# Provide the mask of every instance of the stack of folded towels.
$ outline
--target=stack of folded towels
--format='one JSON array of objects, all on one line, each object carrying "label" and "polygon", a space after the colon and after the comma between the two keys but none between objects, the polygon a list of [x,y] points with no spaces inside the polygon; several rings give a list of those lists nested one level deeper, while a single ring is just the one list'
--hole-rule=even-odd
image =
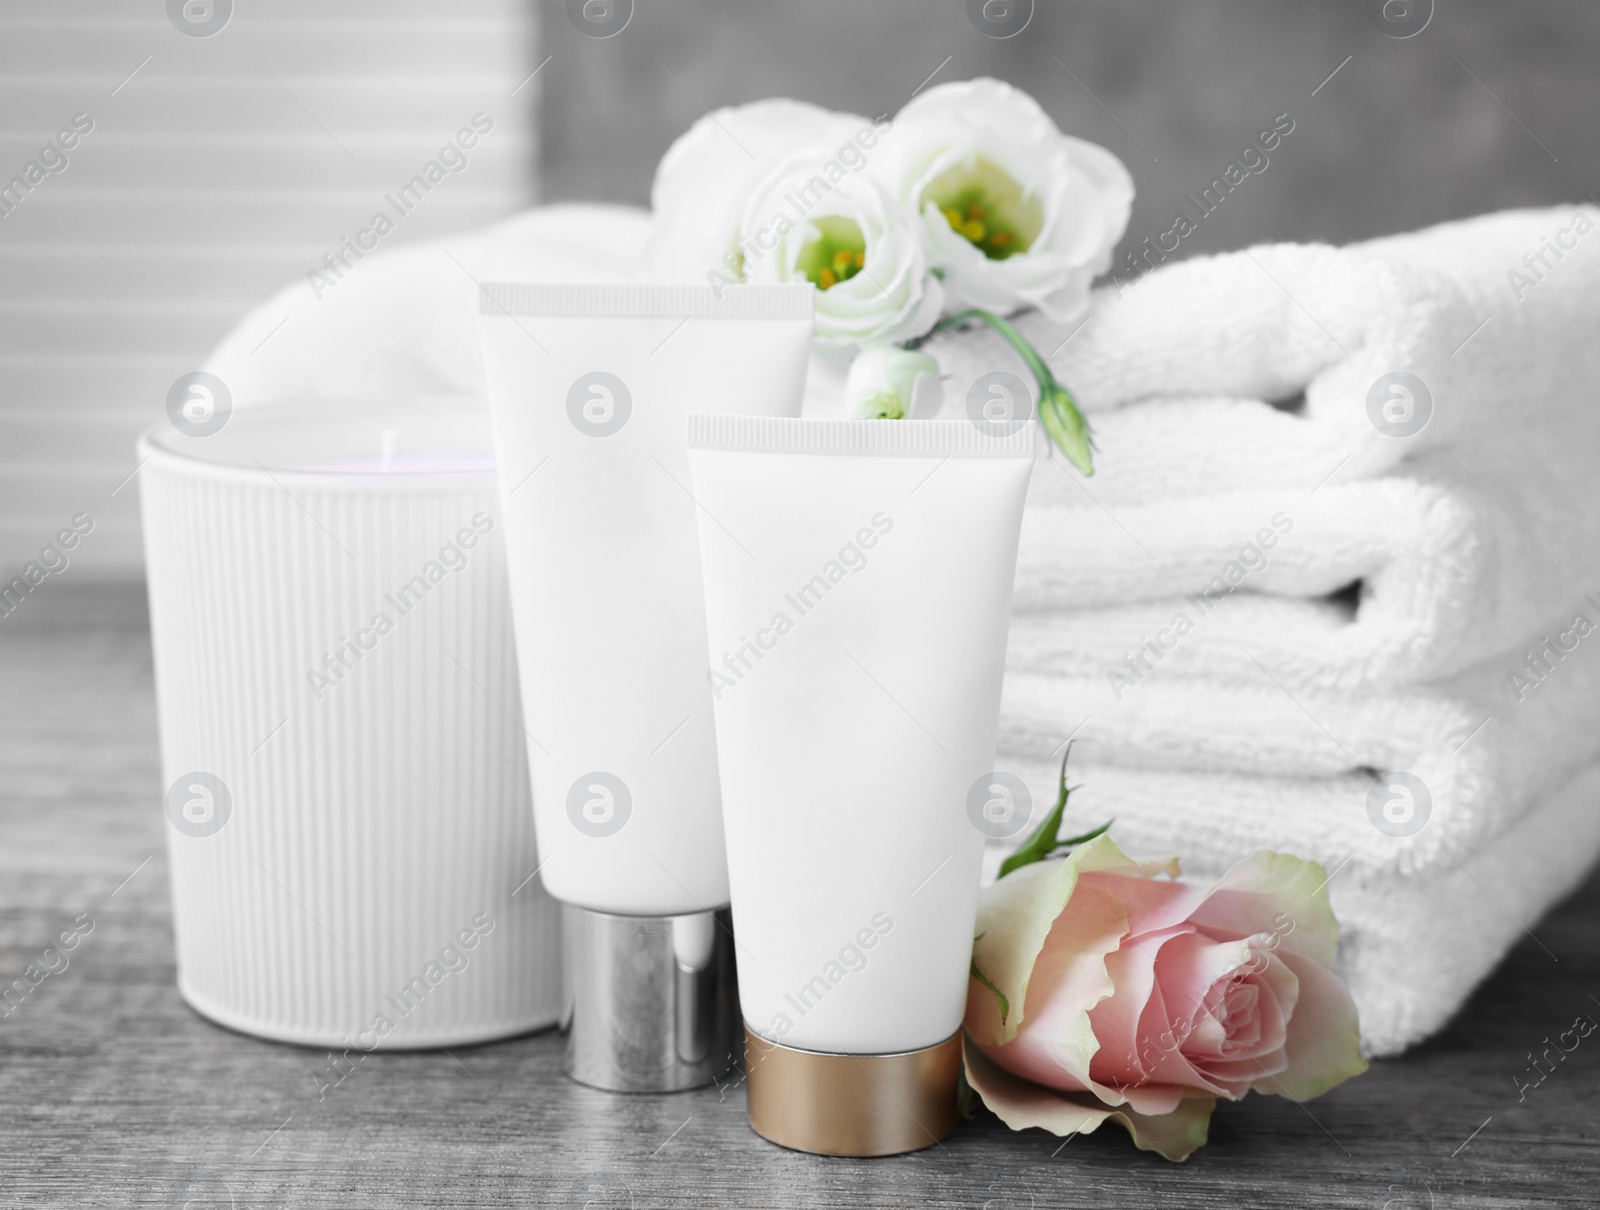
[{"label": "stack of folded towels", "polygon": [[[1274,245],[1174,264],[1097,293],[1089,320],[1062,328],[1027,320],[1020,325],[1091,414],[1100,471],[1085,481],[1057,457],[1037,467],[1022,536],[998,764],[1024,777],[1037,801],[1053,801],[1057,760],[1071,737],[1069,832],[1115,817],[1115,838],[1131,853],[1181,852],[1190,873],[1215,873],[1258,847],[1278,848],[1323,862],[1344,935],[1341,955],[1371,1054],[1394,1053],[1440,1027],[1510,946],[1536,936],[1539,916],[1575,884],[1600,851],[1600,213],[1574,208],[1502,214],[1348,248]],[[957,402],[978,373],[1018,365],[998,341],[976,334],[939,351]]]},{"label": "stack of folded towels", "polygon": [[[1343,931],[1341,954],[1370,1054],[1392,1054],[1440,1027],[1508,948],[1523,940],[1600,853],[1600,239],[1592,208],[1509,213],[1349,248],[1270,246],[1174,264],[1097,292],[1089,319],[1061,329],[1032,316],[1019,323],[1086,407],[1096,431],[1098,474],[1085,481],[1056,458],[1040,459],[1024,521],[998,763],[1028,781],[1036,803],[1053,801],[1057,761],[1072,738],[1070,829],[1116,817],[1115,839],[1132,854],[1182,853],[1189,875],[1208,876],[1262,847],[1321,860]],[[474,274],[555,281],[627,277],[649,233],[648,216],[625,208],[567,206],[531,212],[474,237],[377,256],[319,300],[308,285],[291,286],[246,318],[207,365],[230,385],[236,405],[365,397],[482,396]],[[945,335],[932,345],[947,371],[945,415],[960,415],[973,378],[994,368],[1022,372],[1011,351],[983,329]]]}]

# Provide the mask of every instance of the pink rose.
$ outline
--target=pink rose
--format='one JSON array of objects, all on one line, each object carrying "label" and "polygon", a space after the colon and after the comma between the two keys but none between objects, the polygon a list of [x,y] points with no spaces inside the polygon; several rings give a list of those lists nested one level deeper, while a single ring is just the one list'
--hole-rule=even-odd
[{"label": "pink rose", "polygon": [[1092,1131],[1109,1117],[1128,1128],[1137,1145],[1180,1161],[1203,1143],[1216,1097],[1237,1100],[1253,1089],[1303,1102],[1364,1071],[1355,1009],[1345,985],[1329,970],[1337,949],[1337,925],[1329,906],[1322,866],[1266,851],[1237,864],[1209,892],[1179,881],[1176,859],[1136,864],[1101,835],[1060,860],[1025,865],[982,893],[966,1017],[968,1080],[990,1108],[1016,1130],[1038,1125],[1059,1134]]}]

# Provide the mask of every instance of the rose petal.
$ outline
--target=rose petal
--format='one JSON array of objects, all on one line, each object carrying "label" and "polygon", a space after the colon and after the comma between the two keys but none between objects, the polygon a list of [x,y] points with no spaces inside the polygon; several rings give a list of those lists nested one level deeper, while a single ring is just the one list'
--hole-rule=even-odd
[{"label": "rose petal", "polygon": [[1321,864],[1264,850],[1230,868],[1189,917],[1203,930],[1222,940],[1233,940],[1267,932],[1278,937],[1277,948],[1303,954],[1325,967],[1332,965],[1337,950],[1338,928],[1325,887],[1328,877]]},{"label": "rose petal", "polygon": [[1156,976],[1172,1019],[1185,1019],[1197,1027],[1186,1050],[1192,1051],[1197,1044],[1205,1044],[1198,1036],[1201,1030],[1212,1030],[1215,1020],[1207,1010],[1206,999],[1214,985],[1251,961],[1252,951],[1246,941],[1220,941],[1195,931],[1175,937],[1162,948],[1156,962]]},{"label": "rose petal", "polygon": [[1198,1094],[1221,1096],[1236,1100],[1244,1096],[1250,1086],[1248,1081],[1216,1081],[1184,1055],[1183,1048],[1192,1038],[1195,1024],[1190,1018],[1176,1017],[1169,1012],[1158,977],[1140,1025],[1141,1059],[1149,1071],[1151,1084],[1186,1088]]},{"label": "rose petal", "polygon": [[1205,890],[1185,883],[1155,878],[1156,873],[1165,873],[1173,880],[1179,876],[1177,858],[1164,858],[1141,863],[1126,870],[1114,869],[1090,872],[1084,876],[1084,885],[1121,903],[1128,916],[1132,937],[1168,928],[1186,921],[1191,913],[1204,899]]},{"label": "rose petal", "polygon": [[[1080,873],[1113,868],[1142,868],[1128,858],[1104,834],[1075,848],[1065,860],[1034,863],[1014,872],[979,893],[973,960],[977,967],[1009,1002],[1009,1012],[1003,1021],[996,994],[973,979],[970,983],[966,1027],[981,1045],[1001,1045],[1015,1037],[1027,1015],[1028,989],[1035,965],[1054,924],[1073,895]],[[1087,1004],[1082,1007],[1087,1031]]]},{"label": "rose petal", "polygon": [[1091,1090],[1091,1061],[1100,1046],[1089,1014],[1091,1009],[1113,995],[1114,983],[1107,967],[1127,930],[1126,917],[1115,905],[1085,894],[1083,880],[1055,921],[1034,966],[1027,988],[1026,1024],[1009,1043],[985,1051],[1010,1071],[1057,1089]]},{"label": "rose petal", "polygon": [[1260,1038],[1253,1054],[1280,1049],[1286,1042],[1288,1024],[1292,1019],[1299,1002],[1301,991],[1298,976],[1277,955],[1254,953],[1256,964],[1252,979],[1258,982],[1262,992],[1257,1008],[1260,1026]]},{"label": "rose petal", "polygon": [[1167,940],[1181,932],[1191,932],[1187,925],[1180,928],[1129,940],[1115,954],[1107,956],[1106,965],[1116,989],[1112,997],[1094,1006],[1088,1014],[1100,1047],[1091,1066],[1091,1074],[1102,1084],[1128,1085],[1148,1081],[1151,1075],[1139,1056],[1149,1041],[1140,1035],[1141,1022],[1154,989],[1156,956]]},{"label": "rose petal", "polygon": [[1139,1150],[1152,1150],[1171,1161],[1182,1162],[1206,1141],[1214,1099],[1207,1096],[1181,1098],[1170,1113],[1152,1117],[1130,1109],[1106,1107],[1087,1094],[1064,1094],[1049,1090],[1009,1073],[987,1058],[969,1039],[964,1048],[967,1081],[991,1111],[1013,1130],[1039,1127],[1059,1136],[1093,1133],[1108,1118],[1126,1129]]},{"label": "rose petal", "polygon": [[1280,951],[1279,960],[1297,977],[1300,994],[1288,1022],[1284,1051],[1288,1066],[1281,1073],[1257,1081],[1255,1088],[1301,1102],[1319,1096],[1343,1081],[1368,1070],[1359,1050],[1359,1026],[1356,1007],[1344,983],[1325,967],[1301,953]]},{"label": "rose petal", "polygon": [[1299,979],[1279,958],[1257,952],[1248,978],[1257,993],[1254,1041],[1236,1032],[1230,1033],[1229,1043],[1217,1056],[1191,1060],[1209,1079],[1218,1084],[1253,1083],[1278,1074],[1287,1068],[1289,1062],[1284,1052],[1288,1023],[1292,1018],[1299,997]]},{"label": "rose petal", "polygon": [[1100,1099],[1108,1103],[1126,1104],[1130,1110],[1148,1116],[1159,1116],[1175,1111],[1183,1100],[1210,1095],[1192,1086],[1184,1087],[1164,1084],[1145,1083],[1116,1087],[1113,1095],[1107,1096],[1104,1090],[1099,1092]]}]

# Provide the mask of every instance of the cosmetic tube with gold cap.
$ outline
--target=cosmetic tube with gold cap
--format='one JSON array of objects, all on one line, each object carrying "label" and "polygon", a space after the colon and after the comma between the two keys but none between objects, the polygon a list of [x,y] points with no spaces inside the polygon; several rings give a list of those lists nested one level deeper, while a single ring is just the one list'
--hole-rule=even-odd
[{"label": "cosmetic tube with gold cap", "polygon": [[746,1051],[749,1118],[756,1132],[785,1147],[829,1155],[886,1156],[932,1146],[954,1127],[979,872],[986,838],[1018,834],[1028,822],[1028,790],[1013,774],[994,770],[994,748],[1019,526],[1036,447],[1033,423],[982,421],[813,421],[737,416],[690,416],[688,446],[700,521],[714,708]]}]

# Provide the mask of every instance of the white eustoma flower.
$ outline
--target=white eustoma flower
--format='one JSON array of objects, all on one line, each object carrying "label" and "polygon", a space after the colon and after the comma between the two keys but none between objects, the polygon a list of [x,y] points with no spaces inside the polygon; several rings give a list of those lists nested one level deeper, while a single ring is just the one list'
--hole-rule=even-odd
[{"label": "white eustoma flower", "polygon": [[930,264],[943,275],[949,309],[974,306],[1002,313],[1033,305],[1057,322],[1069,322],[1086,312],[1090,282],[1109,267],[1112,251],[1127,226],[1134,190],[1128,170],[1114,154],[1097,145],[1063,134],[1030,96],[998,80],[980,79],[937,86],[911,100],[897,116],[872,167],[904,207],[917,216]]},{"label": "white eustoma flower", "polygon": [[757,184],[745,204],[738,230],[744,280],[753,283],[811,282],[816,286],[815,339],[825,345],[844,346],[901,341],[925,332],[938,319],[943,299],[942,285],[930,272],[915,221],[866,170],[866,152],[853,140],[844,150],[825,146],[797,152],[780,163]]},{"label": "white eustoma flower", "polygon": [[715,111],[700,120],[674,142],[658,165],[652,187],[653,230],[644,255],[647,275],[657,279],[705,283],[713,273],[732,281],[739,280],[738,225],[746,202],[757,183],[790,154],[807,147],[841,147],[854,143],[859,154],[865,154],[858,141],[862,134],[876,144],[876,129],[870,119],[788,99],[773,99]]},{"label": "white eustoma flower", "polygon": [[899,419],[928,417],[938,411],[941,393],[938,362],[928,354],[891,345],[876,345],[864,348],[850,365],[844,391],[847,416],[859,419]]}]

